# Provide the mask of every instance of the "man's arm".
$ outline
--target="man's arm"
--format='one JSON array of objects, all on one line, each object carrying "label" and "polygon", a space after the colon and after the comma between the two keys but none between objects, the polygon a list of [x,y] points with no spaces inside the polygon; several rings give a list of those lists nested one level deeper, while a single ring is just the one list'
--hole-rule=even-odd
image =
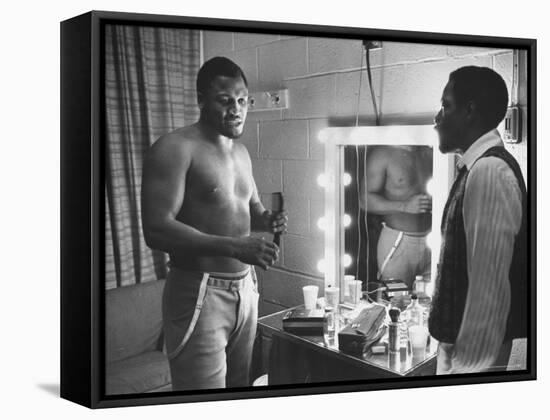
[{"label": "man's arm", "polygon": [[481,158],[473,167],[468,176],[463,206],[463,213],[466,238],[469,283],[465,309],[461,326],[455,345],[455,350],[452,361],[452,373],[478,372],[491,366],[496,359],[503,341],[510,307],[511,295],[509,280],[509,269],[512,261],[515,236],[520,229],[522,214],[521,192],[513,172],[503,160],[495,157]]},{"label": "man's arm", "polygon": [[149,151],[144,163],[142,182],[142,220],[145,239],[148,246],[168,253],[179,252],[191,253],[196,255],[231,256],[234,252],[231,238],[219,237],[205,234],[190,226],[175,220],[183,202],[185,194],[186,175],[191,163],[192,145],[184,140],[168,135],[159,139]]},{"label": "man's arm", "polygon": [[388,200],[382,193],[385,186],[387,175],[387,169],[389,165],[389,158],[387,150],[377,149],[368,154],[366,164],[366,180],[362,180],[360,188],[360,202],[361,208],[369,212],[382,215],[400,213],[423,213],[431,211],[431,200],[429,196],[425,194],[417,194],[406,200]]},{"label": "man's arm", "polygon": [[193,145],[179,138],[169,135],[158,140],[150,150],[144,164],[142,184],[142,220],[145,239],[148,246],[169,253],[184,253],[188,255],[207,256],[223,256],[236,258],[246,263],[258,265],[265,269],[275,261],[277,256],[276,246],[258,238],[246,237],[236,238],[207,234],[177,220],[176,217],[182,205],[185,194],[186,175],[191,163],[192,149]]}]

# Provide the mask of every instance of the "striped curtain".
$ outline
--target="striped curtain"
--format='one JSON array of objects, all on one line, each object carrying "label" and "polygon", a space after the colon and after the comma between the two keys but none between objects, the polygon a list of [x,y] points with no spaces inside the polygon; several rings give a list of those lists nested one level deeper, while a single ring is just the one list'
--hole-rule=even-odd
[{"label": "striped curtain", "polygon": [[160,136],[176,128],[195,122],[199,114],[196,104],[195,78],[200,64],[200,31],[167,28],[113,25],[107,25],[105,35],[106,158],[105,191],[105,276],[107,289],[165,278],[167,257],[164,253],[153,251],[146,246],[142,231],[140,202],[142,167],[144,155],[152,143]]}]

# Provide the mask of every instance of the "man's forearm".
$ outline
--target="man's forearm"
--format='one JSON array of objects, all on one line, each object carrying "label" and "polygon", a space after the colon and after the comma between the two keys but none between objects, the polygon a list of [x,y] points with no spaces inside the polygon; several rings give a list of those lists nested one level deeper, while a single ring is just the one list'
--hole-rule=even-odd
[{"label": "man's forearm", "polygon": [[185,253],[186,255],[207,256],[214,256],[235,257],[235,239],[231,237],[207,234],[176,220],[169,220],[146,229],[146,242],[149,247],[168,253]]},{"label": "man's forearm", "polygon": [[261,202],[257,202],[250,205],[250,209],[251,231],[267,231],[267,226],[265,220],[264,213],[267,211]]},{"label": "man's forearm", "polygon": [[[383,214],[401,213],[405,212],[406,201],[395,200],[395,201],[387,199],[381,195],[376,193],[367,193],[366,207],[366,211],[377,214],[385,215]],[[365,208],[365,205],[362,206]]]}]

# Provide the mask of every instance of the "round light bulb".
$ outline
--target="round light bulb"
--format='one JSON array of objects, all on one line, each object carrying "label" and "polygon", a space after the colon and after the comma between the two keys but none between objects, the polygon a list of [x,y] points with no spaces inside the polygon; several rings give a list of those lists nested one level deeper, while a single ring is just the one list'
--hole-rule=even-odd
[{"label": "round light bulb", "polygon": [[320,174],[317,178],[317,182],[319,186],[323,187],[323,188],[327,186],[327,178],[325,174]]},{"label": "round light bulb", "polygon": [[317,268],[319,272],[324,273],[325,273],[325,261],[326,260],[322,259],[317,263]]},{"label": "round light bulb", "polygon": [[344,173],[342,177],[342,181],[344,186],[347,186],[351,184],[352,180],[351,175],[348,173]]},{"label": "round light bulb", "polygon": [[343,224],[346,229],[351,223],[351,218],[348,214],[344,214],[343,219]]},{"label": "round light bulb", "polygon": [[343,266],[346,268],[350,266],[352,262],[352,259],[350,255],[346,254],[344,254],[342,261],[343,262]]},{"label": "round light bulb", "polygon": [[441,235],[433,231],[427,235],[426,239],[426,243],[428,247],[432,250],[436,250],[440,248],[441,242]]},{"label": "round light bulb", "polygon": [[323,231],[325,231],[326,227],[326,221],[325,217],[320,217],[317,223],[318,228]]},{"label": "round light bulb", "polygon": [[426,185],[426,189],[427,193],[431,196],[433,196],[434,192],[434,182],[433,178],[431,178],[427,181]]},{"label": "round light bulb", "polygon": [[328,133],[327,131],[323,129],[324,130],[319,131],[318,135],[318,139],[320,143],[324,143],[327,141],[328,137]]}]

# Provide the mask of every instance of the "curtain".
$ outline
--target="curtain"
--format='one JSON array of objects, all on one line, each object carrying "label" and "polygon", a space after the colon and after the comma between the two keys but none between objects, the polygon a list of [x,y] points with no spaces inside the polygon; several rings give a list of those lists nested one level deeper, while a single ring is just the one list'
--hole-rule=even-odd
[{"label": "curtain", "polygon": [[111,25],[105,25],[105,102],[106,124],[105,165],[105,276],[107,289],[165,278],[167,257],[164,253],[150,250],[145,243],[142,230],[140,201],[143,158],[150,145],[162,135],[176,128],[195,122],[199,113],[196,104],[195,78],[200,64],[200,38],[199,31],[169,28]]}]

